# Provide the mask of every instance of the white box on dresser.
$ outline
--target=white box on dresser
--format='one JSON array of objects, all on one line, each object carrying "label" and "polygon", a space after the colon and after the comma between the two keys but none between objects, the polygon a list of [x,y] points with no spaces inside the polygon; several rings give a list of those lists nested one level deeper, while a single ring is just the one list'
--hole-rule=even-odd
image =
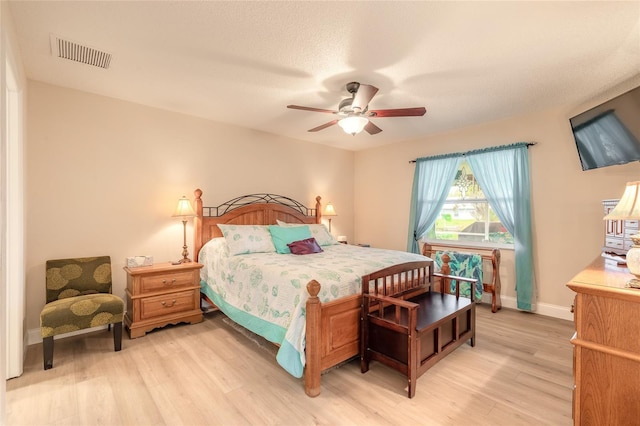
[{"label": "white box on dresser", "polygon": [[[605,220],[605,238],[603,252],[624,257],[626,253],[631,247],[633,243],[631,239],[631,235],[637,234],[639,229],[639,220]],[[605,215],[609,214],[615,207],[619,201],[618,199],[602,200]]]}]

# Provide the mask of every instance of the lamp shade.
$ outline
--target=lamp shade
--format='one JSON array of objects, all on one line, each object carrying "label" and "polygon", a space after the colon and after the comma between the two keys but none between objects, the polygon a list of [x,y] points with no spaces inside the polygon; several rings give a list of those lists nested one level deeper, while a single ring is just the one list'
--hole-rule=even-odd
[{"label": "lamp shade", "polygon": [[337,214],[332,203],[330,201],[325,207],[324,209],[323,216],[337,216]]},{"label": "lamp shade", "polygon": [[190,201],[184,196],[179,199],[177,206],[173,215],[173,217],[192,217],[196,215],[196,214],[192,206]]},{"label": "lamp shade", "polygon": [[370,120],[362,116],[352,115],[345,118],[341,119],[338,123],[341,128],[347,133],[353,135],[361,132]]},{"label": "lamp shade", "polygon": [[604,220],[627,220],[640,219],[640,181],[636,181],[632,182],[628,182],[625,189],[623,196],[613,210],[604,217]]}]

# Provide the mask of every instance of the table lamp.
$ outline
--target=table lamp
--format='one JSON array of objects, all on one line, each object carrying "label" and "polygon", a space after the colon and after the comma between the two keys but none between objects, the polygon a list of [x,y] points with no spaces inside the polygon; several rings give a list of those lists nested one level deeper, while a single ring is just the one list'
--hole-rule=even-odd
[{"label": "table lamp", "polygon": [[325,207],[323,214],[323,216],[327,216],[329,221],[329,231],[331,234],[331,217],[333,216],[337,216],[337,214],[331,202],[329,202]]},{"label": "table lamp", "polygon": [[[623,196],[613,210],[603,218],[605,220],[635,220],[640,219],[640,181],[627,182]],[[630,236],[633,244],[626,254],[626,259],[627,267],[632,274],[637,277],[632,279],[626,284],[627,287],[640,288],[640,233]]]},{"label": "table lamp", "polygon": [[183,258],[178,263],[188,263],[192,261],[188,257],[188,253],[186,241],[186,225],[188,218],[196,216],[196,214],[189,200],[184,196],[179,199],[175,212],[172,216],[175,217],[181,217],[183,224],[183,250],[182,254]]}]

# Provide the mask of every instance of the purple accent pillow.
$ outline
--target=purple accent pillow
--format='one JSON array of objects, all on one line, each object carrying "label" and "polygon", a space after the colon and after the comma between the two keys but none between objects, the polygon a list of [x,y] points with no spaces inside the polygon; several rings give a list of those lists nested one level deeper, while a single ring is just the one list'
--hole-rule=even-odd
[{"label": "purple accent pillow", "polygon": [[291,243],[287,244],[292,254],[299,255],[303,255],[315,253],[319,253],[323,251],[321,247],[318,244],[315,238],[311,237],[303,240],[295,241]]}]

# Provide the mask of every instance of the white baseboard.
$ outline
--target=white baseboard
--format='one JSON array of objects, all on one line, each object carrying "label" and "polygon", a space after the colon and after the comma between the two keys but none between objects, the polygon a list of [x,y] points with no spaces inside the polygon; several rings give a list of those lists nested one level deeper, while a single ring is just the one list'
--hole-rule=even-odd
[{"label": "white baseboard", "polygon": [[[571,321],[573,321],[573,313],[570,312],[570,308],[563,306],[555,305],[544,303],[538,303],[533,313],[560,319]],[[517,299],[513,297],[502,296],[501,299],[503,307],[513,309],[517,309]],[[491,302],[491,298],[490,294],[484,292],[482,302],[490,304]]]},{"label": "white baseboard", "polygon": [[[72,332],[67,333],[60,335],[54,336],[54,340],[60,339],[88,333],[103,329],[107,329],[106,325],[85,329],[79,330]],[[28,345],[42,343],[42,340],[40,328],[28,330]]]},{"label": "white baseboard", "polygon": [[560,319],[567,320],[573,322],[574,320],[574,314],[571,312],[569,307],[549,304],[543,303],[538,303],[535,313]]}]

